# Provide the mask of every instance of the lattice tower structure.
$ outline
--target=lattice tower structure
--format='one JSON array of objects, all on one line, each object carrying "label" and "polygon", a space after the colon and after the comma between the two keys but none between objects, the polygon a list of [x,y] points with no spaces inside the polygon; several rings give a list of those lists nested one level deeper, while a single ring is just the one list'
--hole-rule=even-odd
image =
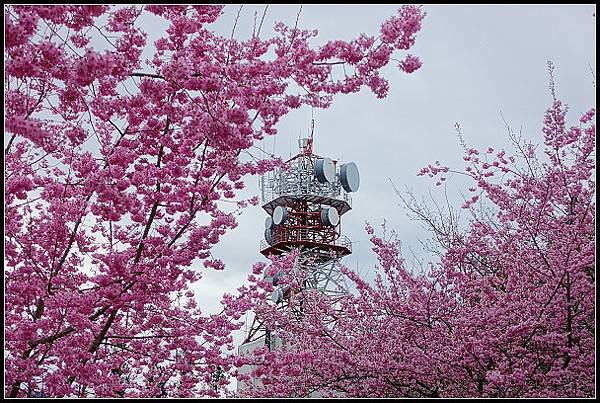
[{"label": "lattice tower structure", "polygon": [[[260,252],[265,256],[280,256],[292,253],[296,254],[293,272],[302,274],[303,282],[300,287],[279,286],[277,280],[280,272],[269,278],[275,287],[271,299],[281,310],[289,310],[291,314],[301,314],[302,303],[297,303],[304,290],[314,289],[328,296],[333,304],[348,291],[344,276],[340,271],[338,265],[340,259],[352,253],[351,241],[342,232],[342,216],[352,209],[352,199],[350,193],[357,191],[360,183],[358,170],[354,162],[339,165],[338,161],[312,153],[312,139],[299,139],[300,152],[276,169],[260,178],[260,189],[263,208],[268,215],[265,221],[264,238],[260,243]],[[261,323],[260,318],[255,317],[247,333],[244,345],[272,347],[272,332]]]}]

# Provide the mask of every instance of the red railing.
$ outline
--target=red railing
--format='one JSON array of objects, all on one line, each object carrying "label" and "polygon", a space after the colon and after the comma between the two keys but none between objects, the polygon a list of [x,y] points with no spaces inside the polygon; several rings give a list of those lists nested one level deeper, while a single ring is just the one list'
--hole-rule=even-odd
[{"label": "red railing", "polygon": [[[305,242],[308,244],[319,244],[343,247],[352,252],[352,245],[350,239],[344,235],[339,236],[336,240],[324,241],[321,231],[316,231],[308,229],[299,229],[301,230],[279,231],[273,235],[272,242],[270,245],[266,240],[260,240],[260,250],[263,250],[282,242],[293,242],[298,243]],[[290,233],[295,233],[295,236],[290,236]]]}]

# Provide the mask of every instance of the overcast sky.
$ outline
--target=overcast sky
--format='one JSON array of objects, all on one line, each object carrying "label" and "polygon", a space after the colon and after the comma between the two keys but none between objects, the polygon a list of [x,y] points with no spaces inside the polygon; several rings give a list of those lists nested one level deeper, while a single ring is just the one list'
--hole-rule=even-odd
[{"label": "overcast sky", "polygon": [[[462,167],[462,152],[453,126],[458,121],[468,145],[476,147],[508,147],[507,134],[500,112],[514,129],[521,128],[524,137],[539,143],[544,111],[551,101],[548,85],[547,60],[554,61],[557,95],[571,107],[570,114],[574,120],[595,103],[594,77],[596,65],[595,5],[471,6],[424,5],[427,15],[411,52],[422,59],[424,67],[410,75],[399,72],[394,63],[383,71],[391,87],[388,97],[380,101],[368,89],[356,94],[336,96],[333,106],[326,110],[315,110],[315,152],[344,162],[353,161],[359,166],[362,187],[353,196],[353,209],[342,217],[344,234],[354,241],[353,253],[342,261],[368,276],[377,262],[364,229],[365,220],[377,226],[386,219],[388,228],[395,230],[402,241],[404,258],[411,260],[409,247],[419,256],[425,256],[417,239],[426,239],[428,234],[399,207],[390,179],[400,188],[408,186],[419,196],[427,196],[428,188],[433,187],[437,198],[442,188],[435,188],[433,180],[415,176],[421,168],[436,160],[449,166]],[[239,226],[224,236],[212,253],[226,262],[225,272],[207,272],[197,286],[199,302],[212,312],[223,292],[232,292],[245,281],[253,262],[264,260],[257,246],[263,235],[265,212],[259,206],[248,208],[239,218]],[[362,32],[376,36],[381,23],[392,15],[399,6],[389,5],[304,5],[299,18],[299,28],[320,30],[315,45],[331,39],[350,40]],[[278,137],[265,140],[262,147],[286,158],[297,151],[296,138],[309,132],[312,109],[306,108],[289,113],[280,123]],[[260,34],[263,38],[272,35],[275,21],[283,21],[293,27],[300,5],[270,5]],[[255,10],[261,16],[264,6],[245,5],[242,9],[235,36],[243,40],[251,34]],[[239,6],[229,4],[214,29],[230,35]],[[452,177],[448,182],[448,192],[459,207],[464,182]],[[253,177],[248,183],[245,195],[258,194],[258,181]]]},{"label": "overcast sky", "polygon": [[[353,254],[343,259],[343,263],[370,278],[376,259],[364,228],[366,220],[377,228],[386,219],[388,228],[396,231],[402,243],[404,256],[411,263],[411,252],[421,258],[429,258],[419,244],[429,235],[399,205],[391,181],[399,188],[410,187],[416,196],[427,196],[430,188],[438,198],[444,189],[435,187],[435,180],[416,176],[420,169],[437,160],[450,167],[463,168],[462,151],[454,127],[458,121],[468,145],[476,148],[491,147],[497,148],[508,147],[507,133],[501,114],[511,126],[536,143],[542,143],[541,130],[544,112],[552,102],[548,86],[547,60],[554,63],[557,96],[570,106],[569,122],[573,122],[595,103],[596,38],[595,5],[460,5],[424,5],[426,16],[411,53],[420,57],[423,67],[410,75],[400,72],[394,61],[382,73],[391,83],[387,99],[377,99],[367,88],[358,94],[338,95],[330,108],[325,110],[306,108],[293,111],[282,119],[278,127],[279,134],[263,141],[260,147],[286,159],[297,152],[297,138],[309,134],[312,115],[315,119],[314,153],[344,162],[354,161],[360,170],[361,184],[359,191],[353,194],[353,209],[342,217],[343,233],[353,241]],[[207,271],[199,265],[205,277],[194,286],[199,304],[208,313],[217,312],[223,292],[235,293],[236,288],[245,283],[253,263],[267,260],[259,253],[259,243],[263,236],[265,213],[260,206],[247,208],[238,219],[238,227],[224,235],[212,252],[226,264],[225,271]],[[400,5],[303,5],[297,26],[303,29],[317,29],[320,35],[311,42],[316,46],[332,39],[350,40],[362,33],[377,36],[381,24],[396,12]],[[293,27],[300,5],[269,5],[261,33],[263,38],[272,36],[274,23],[280,20]],[[265,5],[244,5],[235,33],[236,38],[245,39],[251,36],[255,12],[261,17]],[[240,5],[226,5],[223,16],[212,26],[217,32],[229,37]],[[451,177],[447,182],[447,192],[457,208],[461,206],[460,191],[466,189],[464,181]],[[149,45],[164,32],[154,18],[146,17],[144,29],[149,33]],[[249,178],[242,196],[249,197],[259,194],[258,178]],[[236,337],[238,344],[245,337],[241,331]]]}]

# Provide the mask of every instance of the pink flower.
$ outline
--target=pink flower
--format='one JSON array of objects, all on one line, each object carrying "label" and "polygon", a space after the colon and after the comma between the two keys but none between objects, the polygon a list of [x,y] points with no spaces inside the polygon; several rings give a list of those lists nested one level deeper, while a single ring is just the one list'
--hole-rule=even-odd
[{"label": "pink flower", "polygon": [[405,71],[407,73],[411,73],[415,71],[420,68],[422,64],[421,60],[417,57],[411,55],[407,55],[404,60],[400,62],[399,66],[401,70]]}]

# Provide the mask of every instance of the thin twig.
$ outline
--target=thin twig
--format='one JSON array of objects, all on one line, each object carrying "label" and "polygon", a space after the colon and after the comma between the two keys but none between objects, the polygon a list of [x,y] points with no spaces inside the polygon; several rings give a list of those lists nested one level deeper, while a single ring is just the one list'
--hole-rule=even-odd
[{"label": "thin twig", "polygon": [[262,15],[258,30],[256,36],[258,37],[260,36],[260,32],[266,15],[269,5],[266,5]]}]

